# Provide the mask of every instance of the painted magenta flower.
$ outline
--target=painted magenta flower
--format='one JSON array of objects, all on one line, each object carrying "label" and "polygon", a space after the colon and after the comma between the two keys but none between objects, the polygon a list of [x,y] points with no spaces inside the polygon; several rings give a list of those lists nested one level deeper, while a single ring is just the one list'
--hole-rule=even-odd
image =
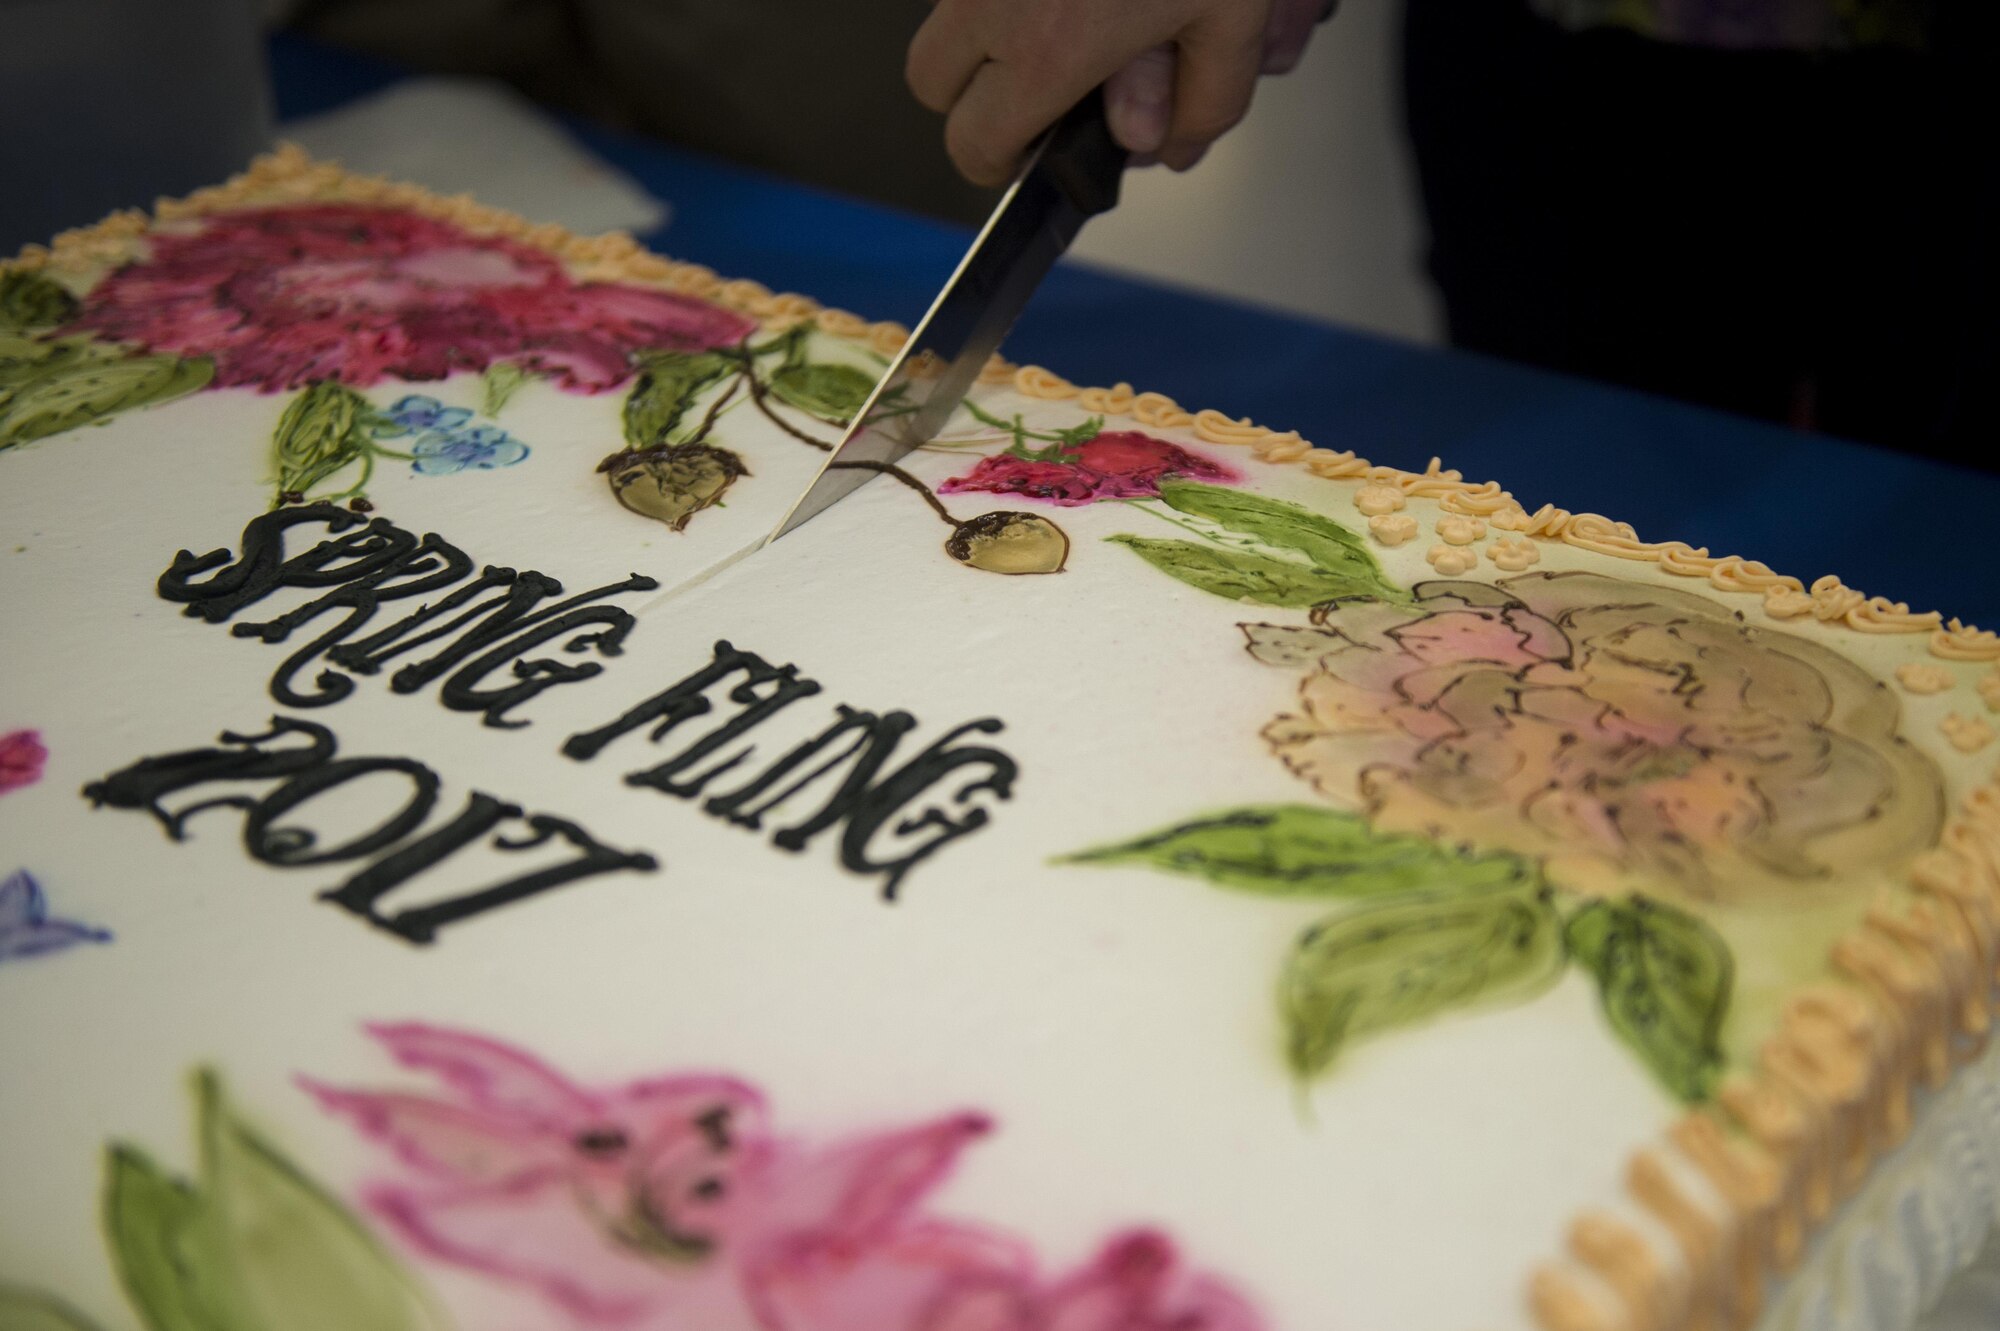
[{"label": "painted magenta flower", "polygon": [[529,447],[500,428],[479,427],[468,430],[433,430],[426,433],[412,445],[413,469],[423,475],[448,475],[467,470],[490,470],[519,463],[529,455]]},{"label": "painted magenta flower", "polygon": [[982,459],[966,476],[950,478],[939,486],[939,493],[984,492],[1019,495],[1065,506],[1078,506],[1112,498],[1155,498],[1162,478],[1173,477],[1217,483],[1233,483],[1242,479],[1232,469],[1183,447],[1134,431],[1101,432],[1079,442],[1062,441],[1031,456],[1020,446]]},{"label": "painted magenta flower", "polygon": [[1891,691],[1847,658],[1805,637],[1752,627],[1701,596],[1588,573],[1531,573],[1487,583],[1439,580],[1417,586],[1414,606],[1359,599],[1320,606],[1312,628],[1245,624],[1253,657],[1304,672],[1297,709],[1271,723],[1264,736],[1285,763],[1336,802],[1362,804],[1374,826],[1538,858],[1561,886],[1608,895],[1633,892],[1695,901],[1796,899],[1797,893],[1868,887],[1898,873],[1939,834],[1944,804],[1940,775],[1929,759],[1898,736],[1899,703]]},{"label": "painted magenta flower", "polygon": [[305,1080],[306,1090],[398,1158],[405,1175],[370,1187],[367,1205],[419,1256],[534,1292],[573,1326],[653,1331],[1259,1331],[1254,1311],[1218,1280],[1184,1271],[1169,1241],[1144,1230],[1116,1237],[1082,1270],[1051,1281],[1037,1277],[1031,1252],[1003,1235],[931,1214],[923,1208],[966,1146],[990,1131],[988,1120],[970,1112],[817,1147],[773,1135],[762,1096],[743,1082],[717,1075],[670,1075],[608,1089],[579,1086],[526,1053],[484,1037],[414,1024],[370,1028],[399,1063],[437,1079],[442,1095],[340,1089]]},{"label": "painted magenta flower", "polygon": [[624,284],[574,281],[552,254],[502,237],[478,236],[443,220],[366,205],[322,203],[226,213],[203,219],[187,232],[158,232],[149,237],[150,255],[111,273],[90,292],[67,332],[87,332],[152,351],[213,358],[216,384],[283,391],[330,379],[362,388],[386,379],[431,380],[507,362],[552,377],[566,389],[593,393],[619,386],[633,374],[632,353],[642,350],[705,350],[736,343],[755,329],[752,320],[687,296]]},{"label": "painted magenta flower", "polygon": [[36,783],[42,776],[48,753],[37,730],[23,729],[0,735],[0,794]]}]

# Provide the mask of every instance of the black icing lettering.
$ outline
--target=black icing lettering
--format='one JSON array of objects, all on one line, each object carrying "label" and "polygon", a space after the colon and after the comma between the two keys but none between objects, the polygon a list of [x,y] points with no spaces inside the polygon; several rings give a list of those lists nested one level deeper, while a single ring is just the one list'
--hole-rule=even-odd
[{"label": "black icing lettering", "polygon": [[297,674],[371,619],[382,602],[430,594],[460,580],[471,571],[471,560],[463,552],[431,535],[383,566],[353,582],[338,587],[272,620],[232,625],[233,636],[258,638],[266,643],[286,642],[293,630],[323,615],[344,610],[346,615],[284,660],[273,673],[269,691],[280,704],[296,707],[324,706],[339,701],[354,691],[353,678],[332,669],[322,670],[315,676],[316,692],[304,692],[296,683]]},{"label": "black icing lettering", "polygon": [[[286,507],[253,519],[243,529],[238,557],[223,548],[199,556],[182,549],[156,583],[161,598],[185,604],[185,613],[219,624],[284,587],[321,593],[264,621],[234,624],[232,635],[281,644],[310,624],[317,632],[274,670],[269,690],[276,701],[291,707],[325,707],[353,694],[356,675],[377,675],[388,662],[403,658],[389,682],[393,692],[412,693],[439,683],[439,701],[450,710],[480,712],[488,725],[510,729],[528,724],[508,714],[547,689],[596,677],[603,664],[527,656],[537,647],[560,640],[563,651],[617,657],[637,621],[628,611],[602,602],[625,593],[657,591],[657,580],[636,574],[563,600],[562,582],[538,571],[488,566],[474,576],[471,556],[432,533],[420,538],[382,517],[367,521],[331,504]],[[446,593],[372,633],[366,631],[386,602]],[[328,536],[297,554],[285,553],[289,531],[316,523]]]},{"label": "black icing lettering", "polygon": [[[461,811],[431,831],[417,834],[436,806],[441,779],[423,763],[400,757],[335,758],[339,743],[327,726],[279,716],[262,735],[221,734],[221,747],[187,750],[140,760],[83,789],[96,806],[149,811],[176,841],[183,838],[185,820],[204,809],[227,807],[244,811],[243,845],[253,860],[286,869],[374,857],[364,868],[321,897],[408,941],[429,944],[443,927],[559,887],[611,872],[657,870],[653,855],[606,846],[573,821],[546,814],[523,815],[520,806],[483,792],[471,792]],[[519,854],[557,843],[575,852],[562,860],[468,892],[386,913],[380,903],[472,844],[490,836],[495,850]],[[355,783],[387,775],[407,783],[408,793],[400,807],[373,826],[330,847],[298,817],[321,797]],[[161,801],[178,790],[220,781],[280,782],[261,797],[242,791],[170,812]],[[514,838],[501,834],[502,824],[518,818],[526,829]],[[306,738],[302,745],[261,747],[292,733]]]},{"label": "black icing lettering", "polygon": [[[789,749],[739,787],[710,797],[701,806],[705,814],[757,831],[774,810],[811,787],[839,776],[814,813],[772,835],[774,846],[797,853],[824,833],[840,827],[839,856],[844,868],[884,878],[883,898],[894,901],[908,872],[944,846],[989,824],[991,812],[972,801],[981,792],[1009,800],[1019,767],[997,747],[960,743],[967,735],[998,733],[1004,725],[992,717],[962,724],[884,776],[904,736],[916,729],[916,719],[904,710],[878,714],[838,704],[831,725]],[[717,779],[750,763],[756,747],[746,742],[724,757],[718,753],[750,735],[782,709],[821,690],[819,684],[724,641],[716,642],[710,663],[599,728],[570,736],[562,751],[573,759],[587,762],[620,738],[650,726],[649,741],[658,744],[681,725],[716,709],[709,692],[734,678],[725,696],[738,710],[664,762],[627,774],[625,782],[691,800]],[[943,798],[932,793],[953,774],[971,767],[981,771]]]},{"label": "black icing lettering", "polygon": [[[397,693],[412,693],[450,674],[440,699],[454,710],[484,711],[487,724],[512,728],[526,723],[504,719],[505,712],[548,688],[600,674],[603,667],[594,663],[572,666],[551,660],[521,661],[522,652],[596,622],[608,626],[598,633],[580,635],[565,646],[574,652],[593,647],[603,656],[616,656],[636,621],[625,609],[590,604],[623,592],[656,590],[657,580],[636,574],[537,610],[540,601],[562,594],[562,582],[537,572],[487,567],[479,577],[433,606],[425,606],[370,637],[332,649],[328,659],[357,673],[372,674],[395,657],[439,643],[446,645],[426,659],[401,666],[391,678],[390,687]],[[518,683],[500,689],[480,690],[474,687],[488,674],[511,660]],[[481,602],[474,599],[487,590],[500,593]]]},{"label": "black icing lettering", "polygon": [[[226,549],[196,556],[182,549],[155,586],[162,599],[187,603],[186,614],[215,623],[225,622],[241,609],[284,587],[325,588],[360,578],[405,555],[417,538],[381,518],[368,522],[361,532],[323,541],[290,558],[283,558],[288,529],[310,523],[322,523],[329,533],[340,533],[362,521],[361,516],[331,504],[276,509],[248,522],[241,536],[242,555],[232,562]],[[196,583],[192,575],[218,569],[212,577]]]},{"label": "black icing lettering", "polygon": [[[326,655],[326,660],[363,676],[381,672],[384,662],[449,638],[494,605],[492,601],[455,620],[448,619],[486,592],[498,590],[510,597],[520,573],[487,565],[478,576],[433,606],[420,606],[387,628],[337,647]],[[445,622],[422,632],[415,631],[437,619]],[[540,593],[530,587],[527,595],[540,601]],[[529,575],[540,580],[540,574]]]},{"label": "black icing lettering", "polygon": [[[440,701],[451,710],[484,712],[484,724],[500,728],[519,728],[528,722],[505,718],[506,712],[553,686],[592,678],[605,668],[594,661],[568,665],[554,659],[523,660],[523,653],[546,642],[576,634],[563,648],[573,652],[593,648],[606,657],[621,654],[623,641],[638,621],[622,608],[598,605],[574,609],[541,622],[462,666],[440,685]],[[478,687],[488,675],[511,661],[514,683],[495,688]],[[606,626],[596,633],[577,633],[592,623]]]},{"label": "black icing lettering", "polygon": [[[172,840],[184,840],[186,820],[203,810],[221,807],[247,809],[257,803],[253,796],[237,795],[215,798],[170,813],[161,802],[172,793],[198,785],[222,781],[258,781],[291,777],[318,767],[334,758],[338,742],[328,727],[276,715],[269,731],[255,736],[223,731],[217,740],[224,746],[186,750],[142,759],[83,788],[82,794],[98,807],[144,810],[158,820]],[[304,735],[306,744],[269,750],[260,746],[289,734]]]},{"label": "black icing lettering", "polygon": [[[281,867],[296,867],[360,858],[377,853],[403,839],[423,823],[435,805],[440,784],[437,774],[416,760],[399,758],[335,759],[294,777],[249,808],[242,831],[245,848],[255,859]],[[374,828],[330,849],[318,849],[318,835],[307,827],[282,825],[278,820],[334,788],[379,773],[397,773],[406,778],[413,789],[403,808]]]},{"label": "black icing lettering", "polygon": [[[279,585],[279,571],[284,563],[285,533],[290,527],[319,522],[330,532],[340,532],[363,521],[360,516],[331,504],[284,508],[263,514],[247,523],[240,537],[241,555],[233,557],[227,549],[216,549],[198,557],[186,549],[179,551],[156,584],[157,594],[166,600],[188,604],[185,613],[219,624],[241,607],[262,598]],[[215,570],[212,576],[197,583],[194,577]]]},{"label": "black icing lettering", "polygon": [[[905,735],[917,725],[911,714],[899,711],[880,716],[838,704],[836,721],[821,733],[790,750],[748,784],[731,793],[707,800],[704,811],[750,829],[760,828],[762,815],[844,763],[853,764],[821,810],[806,822],[778,834],[773,841],[782,848],[799,851],[814,834],[844,819],[868,790],[871,782]],[[786,779],[845,737],[848,744],[785,785]]]},{"label": "black icing lettering", "polygon": [[656,858],[643,852],[623,852],[603,845],[576,823],[540,813],[526,818],[529,834],[516,840],[496,836],[492,844],[506,852],[528,851],[559,837],[579,853],[575,857],[469,893],[385,915],[376,908],[380,901],[404,882],[496,827],[504,818],[520,815],[517,808],[478,793],[455,820],[403,851],[392,853],[322,897],[413,943],[428,944],[446,926],[588,877],[626,870],[651,872],[659,868]]},{"label": "black icing lettering", "polygon": [[[713,711],[713,704],[705,695],[708,689],[740,672],[745,678],[730,690],[729,697],[746,711],[675,758],[646,772],[629,775],[627,783],[669,790],[672,776],[790,703],[820,692],[819,683],[798,677],[796,666],[774,667],[754,653],[742,652],[726,640],[715,643],[710,663],[665,690],[650,697],[599,729],[570,736],[562,748],[566,757],[588,762],[614,741],[642,727],[653,726],[649,739],[655,744],[685,721]],[[691,796],[699,787],[673,792]]]},{"label": "black icing lettering", "polygon": [[[855,873],[885,875],[883,898],[895,901],[902,881],[911,869],[950,842],[983,827],[991,820],[988,810],[968,803],[975,794],[985,790],[1001,800],[1010,800],[1019,765],[999,749],[977,745],[955,747],[957,739],[971,732],[996,733],[1005,728],[998,719],[984,718],[954,728],[870,791],[848,815],[840,852],[843,865]],[[909,836],[934,828],[935,833],[892,858],[875,858],[870,846],[891,820],[959,768],[982,767],[986,775],[960,786],[950,794],[950,804],[967,807],[957,816],[934,804],[898,822],[890,829],[895,836]],[[789,833],[782,832],[774,840],[783,845]]]}]

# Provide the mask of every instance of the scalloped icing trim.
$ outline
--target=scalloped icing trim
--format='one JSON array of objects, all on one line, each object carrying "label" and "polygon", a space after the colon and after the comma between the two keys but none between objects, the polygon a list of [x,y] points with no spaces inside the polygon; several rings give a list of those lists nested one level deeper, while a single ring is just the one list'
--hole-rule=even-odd
[{"label": "scalloped icing trim", "polygon": [[[1752,1072],[1725,1083],[1714,1104],[1692,1112],[1629,1161],[1624,1190],[1637,1216],[1592,1209],[1570,1226],[1567,1254],[1532,1273],[1527,1302],[1542,1331],[1744,1331],[1760,1314],[1767,1278],[1794,1268],[1809,1237],[1865,1179],[1875,1158],[1909,1134],[1914,1086],[1939,1086],[1986,1046],[2000,975],[2000,783],[1975,788],[1934,849],[1919,859],[1906,890],[1888,893],[1832,951],[1832,976],[1794,993]],[[1319,450],[1300,436],[1211,410],[1189,412],[1165,394],[1078,386],[1043,368],[993,356],[978,382],[1158,429],[1184,429],[1211,445],[1248,447],[1262,462],[1301,465],[1318,477],[1384,486],[1525,539],[1558,543],[1705,581],[1717,591],[1760,596],[1771,619],[1807,618],[1866,634],[1927,634],[1930,654],[1952,662],[2000,662],[2000,634],[1847,588],[1832,574],[1808,584],[1759,562],[1674,542],[1643,542],[1629,524],[1545,505],[1531,513],[1496,482],[1471,483],[1433,457],[1422,473],[1372,464],[1351,451]],[[319,199],[394,206],[548,250],[584,279],[649,282],[728,307],[774,327],[811,320],[823,332],[892,356],[906,344],[910,330],[649,253],[625,232],[585,237],[459,196],[445,198],[417,186],[354,174],[286,143],[225,183],[157,203],[152,217],[135,208],[22,250],[6,269],[42,270],[84,281],[97,269],[138,258],[148,228],[221,211]],[[1656,1248],[1663,1232],[1679,1251],[1664,1261]]]}]

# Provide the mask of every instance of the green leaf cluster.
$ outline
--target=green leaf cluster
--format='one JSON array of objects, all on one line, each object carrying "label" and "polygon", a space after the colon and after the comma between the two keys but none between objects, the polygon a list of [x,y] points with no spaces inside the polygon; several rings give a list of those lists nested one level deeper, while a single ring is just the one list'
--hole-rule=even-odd
[{"label": "green leaf cluster", "polygon": [[205,358],[186,359],[167,355],[130,355],[119,347],[96,343],[80,336],[44,340],[0,331],[0,450],[110,418],[124,411],[177,398],[206,386],[213,377],[213,363]]},{"label": "green leaf cluster", "polygon": [[102,1215],[112,1256],[126,1293],[149,1331],[433,1331],[438,1323],[413,1284],[381,1246],[337,1201],[312,1182],[235,1112],[212,1074],[197,1077],[199,1172],[194,1182],[174,1178],[137,1147],[115,1146],[109,1151]]},{"label": "green leaf cluster", "polygon": [[1200,878],[1229,890],[1287,899],[1332,899],[1355,904],[1310,926],[1293,944],[1281,970],[1280,997],[1287,1061],[1300,1078],[1324,1073],[1358,1039],[1452,1011],[1527,999],[1548,988],[1572,958],[1595,978],[1611,1028],[1669,1092],[1690,1103],[1709,1098],[1723,1064],[1719,1034],[1731,1001],[1733,957],[1721,936],[1695,916],[1644,898],[1590,901],[1565,918],[1535,865],[1507,852],[1475,853],[1440,845],[1422,836],[1375,830],[1362,815],[1318,806],[1286,804],[1246,807],[1068,856],[1066,862],[1141,866]]},{"label": "green leaf cluster", "polygon": [[73,319],[79,311],[79,302],[65,287],[41,273],[18,270],[0,271],[0,332],[23,331],[56,327]]},{"label": "green leaf cluster", "polygon": [[1354,597],[1404,603],[1409,593],[1389,582],[1362,539],[1336,521],[1301,506],[1233,488],[1168,478],[1160,486],[1161,499],[1173,510],[1211,523],[1261,549],[1224,543],[1148,538],[1123,533],[1108,539],[1131,549],[1155,567],[1189,585],[1228,599],[1268,606],[1297,609]]}]

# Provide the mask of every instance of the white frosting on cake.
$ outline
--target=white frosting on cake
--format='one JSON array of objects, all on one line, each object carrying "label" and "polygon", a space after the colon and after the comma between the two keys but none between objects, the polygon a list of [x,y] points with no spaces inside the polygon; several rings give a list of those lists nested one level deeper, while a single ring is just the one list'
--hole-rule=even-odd
[{"label": "white frosting on cake", "polygon": [[[266,691],[278,662],[332,621],[312,620],[281,645],[231,634],[315,594],[286,588],[222,625],[188,617],[154,590],[178,550],[230,549],[271,500],[271,437],[287,398],[217,388],[10,449],[0,461],[0,732],[36,728],[49,754],[41,780],[0,797],[0,872],[29,868],[59,915],[114,937],[0,965],[0,1277],[55,1293],[107,1329],[133,1325],[100,1226],[107,1142],[139,1144],[171,1174],[193,1173],[187,1074],[213,1068],[245,1118],[358,1215],[468,1331],[559,1325],[546,1298],[411,1243],[366,1202],[397,1162],[310,1088],[435,1091],[363,1030],[366,1023],[422,1023],[504,1041],[594,1088],[689,1071],[729,1073],[764,1092],[781,1135],[829,1142],[973,1111],[993,1124],[922,1200],[925,1213],[966,1220],[1033,1248],[1045,1278],[1090,1264],[1107,1236],[1146,1227],[1257,1310],[1214,1327],[1529,1331],[1525,1285],[1584,1213],[1616,1214],[1646,1241],[1670,1289],[1691,1287],[1673,1230],[1629,1197],[1625,1173],[1686,1111],[1610,1028],[1592,976],[1576,964],[1534,996],[1354,1041],[1323,1076],[1295,1076],[1272,993],[1287,949],[1339,902],[1234,891],[1139,863],[1083,864],[1064,858],[1226,810],[1315,802],[1259,733],[1298,704],[1301,674],[1250,659],[1241,624],[1312,628],[1307,611],[1242,604],[1168,576],[1114,536],[1179,537],[1160,503],[1062,506],[945,485],[1005,441],[968,419],[905,464],[960,521],[991,510],[1034,511],[1068,536],[1067,568],[1055,576],[993,577],[944,555],[949,528],[906,486],[880,478],[768,550],[755,549],[820,457],[746,409],[727,421],[748,473],[678,533],[618,506],[593,465],[621,445],[620,393],[586,396],[531,380],[494,419],[532,450],[524,463],[439,477],[385,464],[367,488],[378,513],[412,534],[435,532],[481,564],[541,570],[577,593],[642,573],[660,586],[613,599],[636,618],[617,655],[545,644],[531,655],[604,669],[521,702],[504,730],[440,706],[437,686],[392,692],[393,662],[330,707],[279,708]],[[654,854],[658,870],[593,876],[451,924],[418,946],[316,897],[357,866],[273,867],[246,856],[238,808],[196,813],[177,844],[142,810],[91,807],[79,790],[140,760],[265,730],[275,712],[332,729],[342,756],[407,756],[442,779],[434,827],[476,790],[578,823],[604,845]],[[991,818],[908,869],[891,903],[830,829],[793,853],[772,840],[826,800],[816,785],[749,830],[626,777],[678,752],[734,715],[726,700],[656,744],[637,727],[580,762],[561,747],[708,665],[722,640],[823,686],[689,770],[755,749],[702,793],[724,792],[853,708],[916,718],[896,761],[965,723],[995,717],[1005,728],[969,735],[1019,766],[1010,790],[950,800],[955,778],[906,805]],[[1917,1128],[1776,1292],[1766,1331],[1897,1331],[1978,1249],[1993,1219],[2000,1066],[1991,1053],[1921,1104]],[[1723,1043],[1741,1060],[1866,900],[1808,923],[1753,910],[1722,928],[1737,951],[1737,1006]],[[1369,529],[1353,498],[1363,485],[1158,427],[1146,432],[1234,472],[1228,486]],[[1468,552],[1475,581],[1508,577],[1487,548],[1513,539],[1415,495],[1402,506],[1418,537],[1367,548],[1396,590],[1439,578],[1431,548]],[[1903,733],[1936,761],[1951,806],[1984,779],[1990,756],[1957,752],[1937,735],[1985,667],[1952,662],[1953,688],[1899,698]],[[1741,596],[1719,612],[1829,646],[1884,681],[1924,643],[1806,619],[1781,628]],[[1535,540],[1530,574],[1594,573],[1681,594],[1690,583],[1654,565]],[[471,849],[415,896],[447,898],[521,866],[521,853]],[[981,409],[1046,432],[1076,427],[1079,407],[987,387]],[[313,818],[354,831],[386,817],[396,800],[360,782],[322,797]],[[377,409],[412,391],[477,411],[481,381],[367,388]],[[1667,1169],[1718,1225],[1734,1213],[1696,1168],[1678,1157]],[[1573,1261],[1568,1267],[1614,1313],[1616,1291]],[[867,367],[866,352],[823,338],[818,354]],[[925,831],[863,838],[862,858]],[[384,603],[376,627],[414,606]]]}]

